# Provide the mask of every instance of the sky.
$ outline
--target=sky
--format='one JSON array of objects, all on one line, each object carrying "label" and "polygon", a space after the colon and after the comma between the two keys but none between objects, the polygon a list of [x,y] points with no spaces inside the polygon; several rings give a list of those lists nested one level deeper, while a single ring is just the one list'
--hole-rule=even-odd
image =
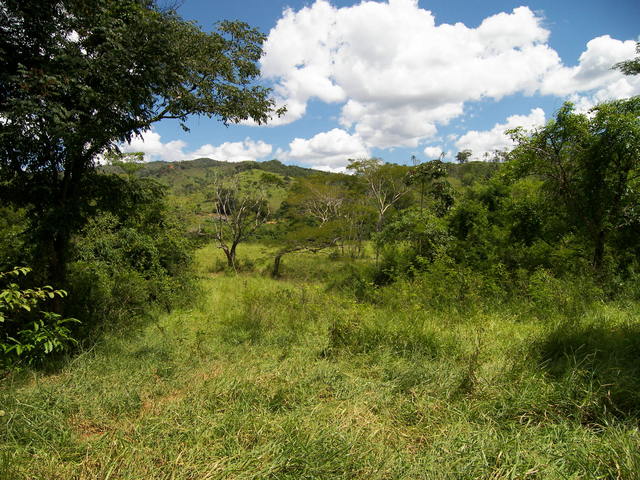
[{"label": "sky", "polygon": [[266,33],[260,83],[271,87],[278,106],[287,106],[287,114],[262,127],[247,123],[225,126],[214,119],[192,117],[188,122],[189,132],[184,132],[176,121],[164,120],[122,149],[126,151],[143,151],[147,160],[177,161],[203,157],[232,162],[277,159],[285,163],[332,171],[343,171],[351,158],[378,157],[388,162],[407,164],[414,155],[420,162],[443,156],[451,162],[459,150],[470,149],[474,159],[484,160],[491,151],[509,149],[512,145],[504,130],[520,126],[530,130],[547,122],[567,99],[585,113],[598,102],[640,95],[640,76],[630,77],[610,68],[614,63],[635,57],[635,42],[640,40],[640,1],[636,0],[536,0],[515,2],[506,0],[216,0],[183,0],[178,13],[209,31],[219,19],[242,20]]}]

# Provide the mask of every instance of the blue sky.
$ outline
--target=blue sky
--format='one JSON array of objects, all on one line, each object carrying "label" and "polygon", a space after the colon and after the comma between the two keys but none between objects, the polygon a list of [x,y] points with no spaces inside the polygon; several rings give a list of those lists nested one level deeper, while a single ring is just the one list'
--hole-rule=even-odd
[{"label": "blue sky", "polygon": [[268,126],[236,125],[225,127],[214,120],[193,117],[185,134],[176,122],[163,121],[126,149],[146,152],[148,160],[179,160],[202,156],[230,161],[279,159],[286,163],[338,171],[343,170],[349,157],[377,156],[391,162],[407,163],[412,154],[425,161],[443,152],[451,160],[457,151],[469,148],[477,159],[496,149],[509,149],[510,143],[503,130],[520,125],[531,129],[549,119],[567,98],[584,111],[600,101],[640,94],[640,77],[624,77],[609,67],[618,61],[633,57],[640,30],[640,1],[529,1],[382,0],[374,1],[330,0],[237,0],[233,2],[206,0],[184,0],[179,12],[184,18],[196,21],[207,31],[220,19],[241,19],[268,34],[262,65],[263,83],[272,87],[278,102],[288,107],[289,114]]}]

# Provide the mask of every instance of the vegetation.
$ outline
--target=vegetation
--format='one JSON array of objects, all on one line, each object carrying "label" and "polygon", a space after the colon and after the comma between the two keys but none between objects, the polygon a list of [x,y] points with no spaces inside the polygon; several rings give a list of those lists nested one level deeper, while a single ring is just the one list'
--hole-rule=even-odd
[{"label": "vegetation", "polygon": [[[409,167],[366,158],[349,161],[350,175],[314,171],[273,161],[229,163],[206,159],[175,163],[143,163],[141,153],[120,154],[115,146],[160,119],[202,114],[232,122],[250,118],[261,123],[276,112],[268,90],[254,84],[263,36],[244,24],[223,22],[212,35],[149,1],[63,0],[55,2],[4,2],[0,53],[8,58],[0,83],[0,281],[0,479],[389,478],[640,478],[640,234],[640,98],[601,104],[585,115],[566,103],[549,123],[533,132],[511,131],[517,145],[510,153],[496,152],[490,162],[472,161],[471,151],[458,152],[456,164],[434,160]],[[635,59],[615,67],[634,74]]]},{"label": "vegetation", "polygon": [[262,124],[275,112],[269,90],[253,83],[259,73],[257,62],[261,55],[262,34],[240,22],[221,22],[216,33],[207,34],[191,23],[183,20],[170,10],[162,10],[150,1],[128,0],[92,0],[24,1],[10,0],[3,5],[1,51],[3,67],[0,79],[0,114],[3,120],[0,132],[1,197],[4,202],[30,210],[32,241],[46,264],[38,267],[48,282],[64,285],[72,238],[86,223],[104,192],[105,184],[95,177],[95,158],[164,119],[176,119],[184,123],[189,115],[204,115],[218,118],[226,123],[250,119]]},{"label": "vegetation", "polygon": [[[236,250],[240,242],[246,241],[255,231],[269,219],[269,208],[263,191],[258,188],[243,189],[238,181],[227,182],[217,179],[213,182],[211,196],[215,206],[215,211],[212,218],[213,230],[212,236],[218,245],[226,255],[228,267],[236,268]],[[267,182],[271,179],[262,176],[263,182]],[[274,177],[277,183],[278,178]]]},{"label": "vegetation", "polygon": [[[358,288],[327,289],[324,282],[307,278],[310,269],[318,279],[325,268],[334,279],[362,265],[304,253],[290,259],[283,279],[275,281],[259,274],[211,275],[219,250],[212,245],[198,252],[201,299],[187,308],[164,314],[133,330],[124,326],[107,334],[96,347],[83,353],[53,375],[36,372],[6,380],[2,392],[2,465],[4,478],[346,478],[625,478],[638,479],[640,442],[638,434],[638,304],[625,301],[604,303],[591,296],[590,285],[560,281],[542,272],[514,301],[498,302],[479,276],[465,277],[466,284],[451,288],[451,280],[469,274],[445,265],[414,280],[375,289],[371,302],[358,301]],[[258,271],[269,265],[271,250],[250,244],[243,251]]]},{"label": "vegetation", "polygon": [[593,118],[574,113],[572,105],[567,103],[558,113],[557,117],[534,135],[525,137],[519,132],[514,132],[520,144],[513,155],[518,158],[514,163],[520,174],[536,174],[543,182],[542,186],[549,200],[556,203],[563,211],[563,224],[587,240],[593,251],[592,262],[595,269],[600,270],[603,266],[605,251],[613,235],[630,225],[637,227],[639,220],[637,209],[640,200],[637,189],[638,176],[640,165],[640,98],[616,102],[598,106],[593,111]]},{"label": "vegetation", "polygon": [[[38,312],[36,317],[25,320],[24,312],[31,313],[42,301],[66,296],[66,291],[56,290],[48,286],[40,288],[21,289],[17,283],[12,282],[6,284],[0,292],[0,322],[2,329],[0,340],[0,350],[2,354],[0,368],[6,369],[15,368],[24,357],[29,365],[42,362],[47,355],[65,351],[69,345],[75,342],[67,325],[72,322],[78,322],[74,319],[64,319],[59,315],[49,312]],[[7,272],[0,272],[0,282],[4,283],[11,278],[28,274],[31,269],[17,267]]]}]

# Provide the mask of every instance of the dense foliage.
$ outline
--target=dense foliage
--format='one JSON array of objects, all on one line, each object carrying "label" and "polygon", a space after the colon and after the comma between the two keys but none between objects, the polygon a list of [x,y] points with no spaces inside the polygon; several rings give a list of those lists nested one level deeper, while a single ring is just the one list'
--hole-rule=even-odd
[{"label": "dense foliage", "polygon": [[[151,0],[90,0],[24,1],[9,0],[0,4],[0,118],[0,198],[3,214],[0,223],[0,272],[19,264],[33,267],[33,282],[50,284],[70,292],[68,299],[55,295],[47,308],[56,314],[80,317],[85,334],[120,317],[141,313],[153,303],[168,307],[188,290],[187,274],[192,247],[186,239],[184,220],[167,209],[165,189],[155,181],[134,176],[139,169],[135,155],[119,156],[118,145],[145,131],[161,119],[177,119],[183,124],[190,115],[214,117],[225,123],[250,119],[262,124],[277,112],[268,89],[256,83],[263,34],[241,22],[220,22],[211,34]],[[4,337],[15,334],[5,323],[2,327]],[[15,323],[39,322],[34,318],[25,318]],[[97,168],[101,160],[110,162],[110,167]]]}]

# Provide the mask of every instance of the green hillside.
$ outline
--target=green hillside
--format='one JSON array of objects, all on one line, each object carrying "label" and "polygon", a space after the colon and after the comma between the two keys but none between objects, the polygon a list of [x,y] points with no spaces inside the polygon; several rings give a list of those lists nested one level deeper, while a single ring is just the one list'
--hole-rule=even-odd
[{"label": "green hillside", "polygon": [[[135,174],[138,178],[155,180],[168,187],[170,202],[181,210],[188,220],[190,230],[199,230],[216,211],[216,206],[212,196],[214,183],[219,180],[226,184],[233,183],[242,189],[260,189],[268,202],[271,212],[276,213],[296,179],[303,178],[313,175],[330,175],[316,170],[295,166],[285,165],[277,160],[261,162],[248,161],[232,163],[203,158],[193,160],[174,162],[150,162],[142,164]],[[119,167],[106,167],[104,172],[120,172]]]},{"label": "green hillside", "polygon": [[214,174],[225,176],[234,175],[242,172],[254,170],[276,174],[285,177],[295,178],[308,176],[318,172],[314,170],[297,166],[285,165],[277,160],[272,160],[263,162],[247,161],[233,163],[205,158],[172,162],[151,162],[145,163],[142,169],[138,172],[139,176],[153,178],[178,188],[192,185],[199,180],[203,180]]}]

